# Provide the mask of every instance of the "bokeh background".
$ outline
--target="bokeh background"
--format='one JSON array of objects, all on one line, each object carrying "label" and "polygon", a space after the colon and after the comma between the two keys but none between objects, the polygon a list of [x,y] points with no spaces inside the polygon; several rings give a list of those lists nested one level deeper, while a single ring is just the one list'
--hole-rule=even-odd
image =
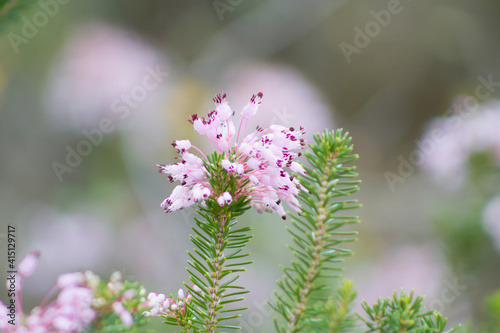
[{"label": "bokeh background", "polygon": [[[175,293],[187,279],[186,265],[192,210],[165,214],[159,205],[174,187],[158,172],[155,163],[172,164],[176,155],[170,141],[186,138],[205,146],[187,121],[191,113],[205,114],[213,105],[211,97],[224,90],[232,107],[239,111],[253,94],[262,90],[264,97],[256,123],[304,126],[309,133],[341,127],[350,132],[359,158],[358,168],[361,179],[359,241],[351,246],[356,254],[345,263],[345,275],[359,287],[359,300],[373,301],[403,287],[426,295],[427,306],[443,311],[453,323],[473,321],[478,325],[486,319],[485,301],[500,286],[499,243],[499,210],[489,207],[489,227],[485,227],[483,206],[498,193],[498,168],[478,169],[477,178],[487,174],[488,193],[481,196],[452,176],[442,182],[409,158],[420,149],[427,160],[438,160],[444,166],[457,154],[433,156],[417,145],[435,117],[446,117],[459,96],[472,96],[473,102],[488,103],[500,94],[500,1],[431,0],[309,1],[286,0],[146,1],[121,0],[47,1],[34,2],[8,22],[3,22],[0,51],[0,222],[1,271],[6,271],[6,225],[16,226],[18,259],[36,248],[43,254],[36,274],[25,281],[25,311],[36,305],[61,273],[88,268],[104,277],[120,269],[128,279],[141,281],[149,291]],[[291,259],[283,247],[291,239],[284,229],[287,224],[275,215],[251,213],[240,222],[254,226],[255,236],[249,247],[255,262],[240,279],[253,290],[246,302],[252,307],[239,322],[248,332],[269,330],[272,316],[264,300],[271,296],[275,280],[281,277],[280,265]],[[487,133],[498,135],[500,125]],[[426,147],[438,151],[439,142]],[[461,143],[450,137],[455,145],[460,152]],[[0,297],[5,303],[6,293],[0,292]]]}]

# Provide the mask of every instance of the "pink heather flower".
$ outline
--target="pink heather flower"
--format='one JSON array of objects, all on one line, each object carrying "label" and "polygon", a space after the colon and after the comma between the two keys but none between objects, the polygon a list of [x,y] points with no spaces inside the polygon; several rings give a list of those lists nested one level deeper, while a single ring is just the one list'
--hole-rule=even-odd
[{"label": "pink heather flower", "polygon": [[247,119],[253,116],[257,113],[258,107],[261,102],[263,95],[264,94],[260,93],[256,95],[258,96],[253,95],[250,101],[243,109],[241,114],[243,118],[247,118]]},{"label": "pink heather flower", "polygon": [[[157,315],[161,308],[161,310],[163,310],[163,306],[165,302],[166,296],[163,294],[158,294],[150,292],[145,303],[145,307],[150,308],[152,309],[149,311],[145,311],[144,310],[143,315],[148,316],[153,316]],[[165,310],[168,309],[169,305],[168,303],[168,305]]]},{"label": "pink heather flower", "polygon": [[[246,135],[248,119],[256,114],[263,95],[259,93],[252,97],[241,113],[242,117],[237,133],[232,118],[235,114],[228,105],[225,94],[215,96],[216,109],[208,113],[207,117],[198,117],[195,113],[190,120],[196,132],[206,136],[216,153],[225,157],[216,168],[220,167],[226,170],[236,181],[236,192],[230,193],[223,183],[215,188],[211,184],[206,166],[211,163],[203,152],[186,140],[175,141],[173,145],[181,156],[181,162],[170,165],[158,165],[160,173],[167,174],[170,182],[179,181],[181,185],[176,186],[171,194],[161,205],[167,213],[199,203],[203,206],[206,200],[213,198],[221,207],[243,197],[249,198],[251,206],[261,213],[265,211],[276,212],[285,219],[286,215],[281,201],[287,202],[293,209],[298,210],[300,205],[296,197],[302,187],[296,178],[288,173],[287,168],[294,172],[301,173],[306,172],[301,164],[295,161],[305,144],[302,137],[305,133],[302,127],[298,129],[276,125],[263,129],[259,127],[251,133]],[[192,149],[196,150],[202,156],[200,157],[188,151]]]},{"label": "pink heather flower", "polygon": [[[165,80],[156,86],[156,80],[148,75],[148,68],[152,71],[157,70],[158,63],[162,72],[167,69],[165,61],[157,51],[143,39],[132,33],[120,28],[97,22],[78,27],[74,31],[68,33],[68,38],[58,56],[56,61],[49,74],[44,97],[45,107],[52,123],[69,126],[79,130],[83,128],[99,128],[99,122],[105,117],[109,117],[114,110],[126,105],[126,101],[137,104],[129,104],[142,108],[153,102],[151,97],[161,95]],[[148,92],[147,98],[134,97],[135,91],[139,86]]]},{"label": "pink heather flower", "polygon": [[[163,294],[150,293],[147,300],[144,304],[144,307],[152,309],[141,313],[145,316],[158,316],[162,315],[167,316],[174,317],[178,316],[178,311],[180,311],[183,315],[185,311],[185,305],[190,303],[192,297],[189,293],[189,290],[185,292],[180,288],[177,293],[178,297],[177,301],[167,297]],[[195,285],[191,287],[198,293],[201,292],[201,289]]]},{"label": "pink heather flower", "polygon": [[184,293],[183,289],[179,289],[178,294],[178,298],[180,299],[184,299],[185,296]]},{"label": "pink heather flower", "polygon": [[17,329],[9,330],[7,326],[7,332],[75,332],[80,331],[89,325],[96,318],[96,312],[92,307],[94,300],[93,292],[89,288],[69,285],[61,290],[56,300],[43,307],[35,307],[27,317],[25,321],[27,326],[20,324],[15,325]]},{"label": "pink heather flower", "polygon": [[[16,301],[15,325],[9,324],[10,316],[9,309],[0,300],[0,332],[11,333],[43,333],[54,332],[67,333],[84,331],[97,317],[98,312],[94,307],[98,308],[105,304],[105,311],[109,310],[105,298],[110,298],[112,310],[118,315],[124,326],[130,327],[134,325],[133,314],[120,302],[133,298],[138,295],[135,289],[124,290],[121,273],[116,272],[111,275],[110,282],[116,290],[112,290],[120,293],[110,296],[95,296],[95,292],[99,293],[99,277],[90,271],[80,272],[63,274],[59,276],[56,283],[47,293],[42,300],[40,305],[36,307],[27,315],[23,314],[20,296]],[[21,291],[23,278],[32,274],[36,267],[39,255],[38,251],[33,251],[21,261],[18,268],[20,273],[16,276],[16,290]],[[184,305],[192,296],[186,295],[182,301],[178,300],[178,308],[184,311]],[[162,312],[168,310],[169,304],[163,304]],[[133,311],[149,306],[143,303]],[[142,296],[146,294],[146,290],[142,289],[138,292]],[[166,298],[163,294],[163,298],[159,297],[160,302]]]},{"label": "pink heather flower", "polygon": [[7,315],[9,314],[8,311],[7,306],[0,301],[0,330],[5,331],[3,330],[7,330],[9,326],[13,326],[8,323],[8,321],[12,319]]},{"label": "pink heather flower", "polygon": [[38,264],[40,254],[39,251],[33,251],[24,258],[20,263],[18,269],[19,274],[23,277],[28,277],[32,275],[36,269]]},{"label": "pink heather flower", "polygon": [[126,290],[123,294],[124,299],[131,299],[137,295],[137,291],[134,289],[130,289]]},{"label": "pink heather flower", "polygon": [[58,278],[56,283],[58,287],[62,289],[67,287],[74,286],[82,285],[85,281],[85,275],[81,272],[76,272],[74,273],[69,273],[61,274]]},{"label": "pink heather flower", "polygon": [[113,310],[120,318],[125,327],[129,327],[133,325],[133,317],[131,313],[119,302],[114,302],[113,305]]}]

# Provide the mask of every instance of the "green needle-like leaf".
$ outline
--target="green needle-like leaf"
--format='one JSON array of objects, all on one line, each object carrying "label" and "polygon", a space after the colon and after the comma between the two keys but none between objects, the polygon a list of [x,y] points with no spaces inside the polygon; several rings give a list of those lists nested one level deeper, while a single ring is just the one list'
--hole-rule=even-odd
[{"label": "green needle-like leaf", "polygon": [[[342,270],[334,264],[343,261],[343,257],[352,253],[348,250],[338,247],[354,240],[355,232],[337,230],[348,224],[357,223],[359,219],[355,216],[345,216],[344,210],[359,208],[356,200],[337,200],[357,192],[359,182],[356,178],[355,167],[349,164],[357,159],[357,155],[352,154],[351,138],[340,130],[330,132],[326,131],[321,135],[315,135],[315,144],[309,146],[311,150],[304,154],[312,167],[305,167],[306,174],[296,176],[307,191],[301,192],[302,212],[292,215],[293,228],[289,229],[294,245],[289,247],[296,258],[284,272],[283,278],[277,282],[279,292],[275,292],[276,300],[271,306],[281,317],[282,321],[275,320],[275,325],[278,332],[295,332],[304,331],[305,327],[316,329],[321,321],[315,317],[319,312],[313,308],[313,301],[327,301],[326,284],[317,282],[319,278],[335,278],[341,275],[328,272]],[[317,324],[311,326],[312,321]]]}]

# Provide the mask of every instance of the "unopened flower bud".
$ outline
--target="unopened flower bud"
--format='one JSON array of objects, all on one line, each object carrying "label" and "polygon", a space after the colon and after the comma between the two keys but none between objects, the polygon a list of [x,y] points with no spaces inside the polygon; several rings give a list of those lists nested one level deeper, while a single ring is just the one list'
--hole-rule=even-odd
[{"label": "unopened flower bud", "polygon": [[185,295],[183,289],[179,289],[178,294],[178,298],[180,299],[184,299]]},{"label": "unopened flower bud", "polygon": [[39,251],[34,251],[30,253],[20,262],[20,263],[18,267],[18,271],[21,276],[23,277],[27,277],[32,275],[36,269],[38,264],[40,253]]}]

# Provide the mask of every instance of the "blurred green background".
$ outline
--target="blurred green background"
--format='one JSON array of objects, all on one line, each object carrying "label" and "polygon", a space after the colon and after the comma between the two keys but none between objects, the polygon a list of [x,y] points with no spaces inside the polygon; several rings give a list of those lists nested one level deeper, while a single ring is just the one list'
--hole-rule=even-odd
[{"label": "blurred green background", "polygon": [[[481,102],[499,96],[500,68],[500,1],[373,0],[369,1],[288,0],[144,1],[120,0],[36,1],[9,20],[3,15],[0,55],[0,232],[5,236],[8,224],[16,227],[19,259],[34,248],[43,253],[37,273],[25,282],[25,311],[38,303],[60,273],[89,268],[104,277],[120,269],[128,279],[141,281],[149,291],[175,293],[187,279],[186,264],[192,209],[165,215],[159,205],[173,188],[165,176],[159,175],[155,163],[173,164],[176,152],[170,145],[171,140],[188,138],[204,147],[187,120],[192,113],[204,114],[212,107],[211,96],[226,91],[230,106],[238,112],[252,95],[262,90],[264,97],[257,121],[264,126],[274,123],[293,126],[303,125],[310,134],[324,129],[342,127],[351,133],[359,158],[361,217],[359,242],[352,247],[356,255],[347,261],[345,274],[357,284],[361,298],[372,302],[403,287],[427,295],[427,304],[442,311],[455,323],[473,317],[479,322],[484,317],[483,298],[500,287],[498,256],[491,237],[475,221],[475,232],[465,233],[464,244],[449,238],[449,230],[434,220],[454,222],[442,206],[467,207],[451,193],[416,168],[392,187],[386,178],[387,172],[398,173],[402,157],[407,160],[431,118],[444,115],[456,95],[472,95]],[[249,332],[268,330],[271,316],[264,300],[271,296],[274,281],[282,275],[279,266],[291,258],[283,249],[290,236],[284,232],[286,223],[274,215],[249,213],[240,222],[253,225],[256,235],[250,245],[255,262],[241,278],[253,291],[246,301],[252,307],[239,323]],[[457,265],[464,257],[453,254],[456,247],[482,263],[481,268]],[[5,245],[2,241],[0,269],[6,272]],[[477,87],[489,79],[493,82],[478,95]]]}]

